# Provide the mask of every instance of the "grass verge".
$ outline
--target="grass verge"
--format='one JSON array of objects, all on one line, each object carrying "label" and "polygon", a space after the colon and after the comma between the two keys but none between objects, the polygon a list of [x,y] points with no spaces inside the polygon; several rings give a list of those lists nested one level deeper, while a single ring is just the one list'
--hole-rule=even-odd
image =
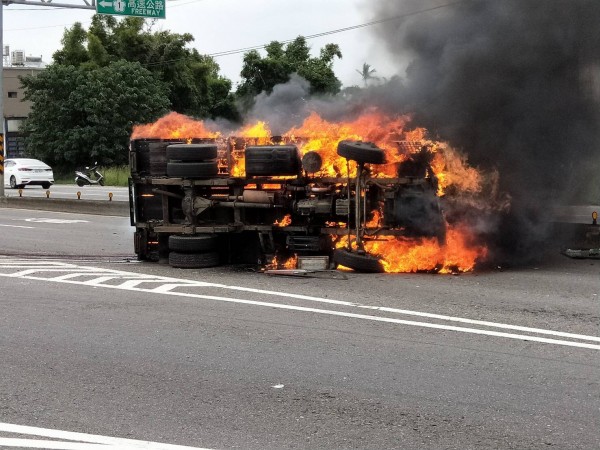
[{"label": "grass verge", "polygon": [[[130,174],[129,168],[126,164],[122,166],[100,167],[99,170],[104,176],[104,181],[106,186],[120,186],[124,187],[128,186],[128,178]],[[75,185],[75,172],[66,172],[54,171],[55,184]]]}]

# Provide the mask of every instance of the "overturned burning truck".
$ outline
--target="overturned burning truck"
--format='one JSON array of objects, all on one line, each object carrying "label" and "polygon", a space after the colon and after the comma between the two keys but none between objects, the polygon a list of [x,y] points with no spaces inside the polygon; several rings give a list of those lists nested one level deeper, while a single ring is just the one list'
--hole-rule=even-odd
[{"label": "overturned burning truck", "polygon": [[327,160],[330,156],[305,139],[288,136],[261,138],[216,136],[179,139],[133,138],[130,143],[131,178],[129,183],[131,223],[135,228],[135,251],[140,260],[163,261],[180,268],[200,268],[226,264],[248,263],[273,268],[295,268],[296,259],[316,257],[328,268],[340,266],[364,272],[388,272],[385,261],[386,243],[402,240],[426,239],[441,247],[445,246],[447,226],[440,204],[438,178],[431,167],[433,152],[429,146],[418,141],[395,141],[398,152],[411,155],[390,163],[384,151],[374,143],[348,139],[339,141],[335,147],[337,167]]}]

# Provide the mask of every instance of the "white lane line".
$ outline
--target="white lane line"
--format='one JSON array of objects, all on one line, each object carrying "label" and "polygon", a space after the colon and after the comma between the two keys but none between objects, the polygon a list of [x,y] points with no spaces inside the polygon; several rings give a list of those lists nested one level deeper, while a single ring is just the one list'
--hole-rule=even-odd
[{"label": "white lane line", "polygon": [[161,280],[151,279],[146,278],[148,279],[129,280],[124,282],[118,285],[120,287],[124,289],[127,289],[134,288],[143,283],[163,283],[165,282]]},{"label": "white lane line", "polygon": [[6,224],[0,224],[0,227],[9,227],[16,228],[33,229],[37,227],[27,226],[10,225]]},{"label": "white lane line", "polygon": [[75,443],[71,442],[66,442],[30,439],[6,438],[0,438],[0,447],[5,448],[15,447],[18,448],[33,448],[59,450],[93,450],[112,449],[116,447],[101,444],[88,444],[79,442]]},{"label": "white lane line", "polygon": [[165,293],[169,292],[173,289],[179,287],[193,287],[195,286],[185,283],[173,283],[171,284],[164,284],[155,288],[151,289],[152,292],[157,293]]},{"label": "white lane line", "polygon": [[[339,311],[305,307],[275,303],[251,300],[189,293],[175,292],[163,292],[161,295],[168,295],[243,304],[257,306],[262,306],[280,309],[306,312],[382,322],[451,331],[498,337],[566,346],[600,350],[600,345],[546,338],[529,335],[520,334],[516,334],[471,328],[412,321],[400,319]],[[124,290],[136,292],[157,293],[153,289],[135,288],[123,288],[119,286],[109,285],[99,285],[99,287]],[[46,278],[30,276],[25,276],[21,278],[43,281],[53,281]],[[86,283],[69,280],[62,281],[62,283],[82,285]],[[583,336],[586,338],[595,338],[591,336]],[[1,273],[0,276],[8,276]]]},{"label": "white lane line", "polygon": [[360,308],[375,310],[399,314],[417,316],[467,324],[498,328],[549,335],[560,337],[600,342],[600,337],[580,334],[541,329],[537,328],[514,325],[478,320],[428,313],[385,307],[362,305],[355,305]]},{"label": "white lane line", "polygon": [[104,275],[107,273],[105,272],[95,272],[91,271],[93,272],[84,272],[72,273],[56,277],[54,277],[48,278],[54,281],[68,280],[68,279],[86,276],[88,277],[91,276],[97,276]]},{"label": "white lane line", "polygon": [[56,265],[65,266],[73,266],[60,261],[52,260],[41,260],[19,259],[6,259],[6,257],[0,257],[0,265],[3,266],[16,266],[14,267],[27,265],[36,266],[47,266],[51,265],[52,266]]},{"label": "white lane line", "polygon": [[[211,450],[206,448],[185,446],[147,441],[128,439],[74,432],[4,423],[0,423],[0,431],[19,434],[36,436],[71,441],[80,441],[63,443],[59,442],[62,446],[51,447],[47,445],[53,441],[39,440],[37,446],[18,445],[19,447],[64,449],[96,449],[100,448],[109,449],[136,449],[159,450]],[[7,445],[14,446],[10,443],[17,441],[34,444],[36,441],[31,439],[0,438],[0,445]],[[95,444],[94,446],[84,447],[86,445]],[[75,446],[65,446],[65,444],[71,444]],[[9,443],[3,444],[3,440]]]},{"label": "white lane line", "polygon": [[[40,272],[75,272],[83,274],[88,274],[94,271],[93,269],[88,271],[75,268],[32,268],[13,273],[5,276],[9,277],[20,278],[29,275]],[[44,279],[50,279],[49,277]]]},{"label": "white lane line", "polygon": [[474,325],[479,325],[488,327],[508,329],[512,330],[557,336],[561,337],[594,341],[600,342],[600,337],[577,334],[508,324],[485,321],[451,316],[408,310],[394,308],[360,304],[361,303],[324,298],[274,291],[218,284],[214,283],[206,283],[206,287],[211,287],[234,290],[305,300],[338,305],[343,306],[348,306],[394,313],[396,314],[407,315],[430,318]]},{"label": "white lane line", "polygon": [[[415,316],[460,323],[532,333],[589,341],[600,342],[600,337],[528,327],[444,315],[394,308],[360,304],[360,303],[289,293],[229,285],[141,274],[139,273],[97,268],[63,263],[66,272],[75,269],[81,269],[81,276],[86,275],[85,270],[96,270],[105,275],[112,274],[131,279],[137,279],[144,278],[144,282],[163,282],[167,284],[151,289],[133,289],[138,283],[126,283],[111,286],[93,283],[97,280],[90,280],[86,282],[75,281],[76,284],[91,284],[102,287],[118,288],[176,295],[182,294],[180,292],[170,292],[177,287],[210,287],[291,298],[323,303],[367,309],[398,314]],[[35,268],[11,274],[0,274],[0,276],[25,277],[36,272]],[[65,278],[69,275],[50,278],[34,277],[28,278],[46,281],[66,282]],[[0,257],[0,267],[7,267],[2,265],[2,260]],[[20,268],[17,264],[10,267]],[[52,269],[58,272],[62,269]],[[40,268],[39,271],[49,270]],[[212,298],[202,296],[199,298]],[[8,260],[7,263],[15,260]]]}]

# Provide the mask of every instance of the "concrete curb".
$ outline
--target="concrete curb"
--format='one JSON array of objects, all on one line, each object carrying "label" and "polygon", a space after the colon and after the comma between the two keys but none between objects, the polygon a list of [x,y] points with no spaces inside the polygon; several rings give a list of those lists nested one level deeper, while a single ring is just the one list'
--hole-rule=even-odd
[{"label": "concrete curb", "polygon": [[27,209],[77,213],[80,214],[90,214],[114,216],[129,216],[129,203],[124,201],[105,201],[79,200],[55,198],[10,197],[0,197],[0,207],[6,208]]}]

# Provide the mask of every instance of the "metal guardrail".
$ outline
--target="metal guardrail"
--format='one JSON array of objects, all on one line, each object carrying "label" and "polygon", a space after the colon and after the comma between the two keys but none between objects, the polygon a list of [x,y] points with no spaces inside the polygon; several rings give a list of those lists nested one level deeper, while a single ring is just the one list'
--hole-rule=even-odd
[{"label": "metal guardrail", "polygon": [[68,212],[82,214],[90,214],[129,217],[129,202],[123,201],[107,201],[85,200],[54,198],[14,197],[0,197],[0,207],[9,208],[44,210],[49,211]]}]

